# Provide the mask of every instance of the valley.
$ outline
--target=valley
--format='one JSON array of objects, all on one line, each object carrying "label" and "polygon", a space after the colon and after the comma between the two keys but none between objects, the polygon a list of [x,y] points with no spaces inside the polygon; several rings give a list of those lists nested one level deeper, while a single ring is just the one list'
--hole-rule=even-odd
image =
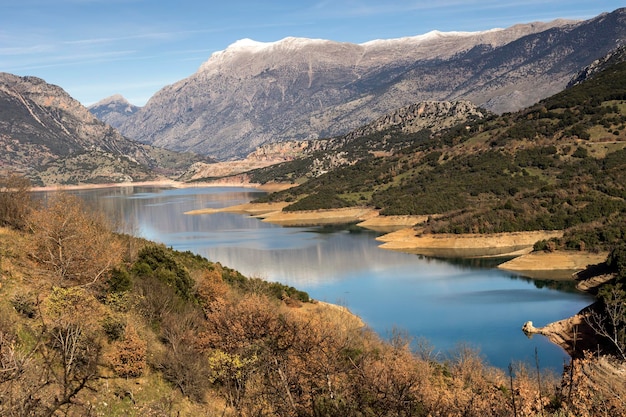
[{"label": "valley", "polygon": [[568,416],[625,415],[626,286],[626,9],[622,8],[585,20],[553,20],[474,32],[431,32],[418,36],[354,43],[290,36],[270,43],[243,39],[211,55],[192,75],[159,89],[141,108],[116,94],[86,108],[60,87],[38,77],[0,74],[0,414],[19,416],[138,415],[309,416]]}]

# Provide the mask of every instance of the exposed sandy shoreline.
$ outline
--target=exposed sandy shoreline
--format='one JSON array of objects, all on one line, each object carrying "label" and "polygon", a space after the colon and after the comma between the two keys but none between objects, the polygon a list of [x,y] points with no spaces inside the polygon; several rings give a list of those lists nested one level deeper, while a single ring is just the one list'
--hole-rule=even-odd
[{"label": "exposed sandy shoreline", "polygon": [[189,215],[208,214],[223,212],[246,214],[263,219],[263,221],[284,226],[313,226],[329,224],[337,224],[356,223],[362,227],[377,231],[386,232],[406,228],[425,221],[428,216],[381,216],[377,210],[363,207],[355,207],[336,209],[287,212],[281,210],[290,203],[280,202],[274,203],[249,203],[217,209],[211,208],[194,210],[184,213]]},{"label": "exposed sandy shoreline", "polygon": [[607,253],[572,252],[566,251],[531,253],[535,241],[563,236],[562,231],[539,231],[492,234],[421,234],[411,226],[425,222],[427,216],[381,216],[376,210],[367,208],[352,208],[289,212],[281,212],[289,203],[250,203],[217,209],[212,208],[195,210],[185,213],[190,215],[207,214],[222,212],[245,214],[260,218],[264,221],[285,226],[309,226],[357,222],[359,226],[382,232],[394,230],[377,238],[382,243],[380,248],[427,256],[450,257],[514,257],[514,259],[501,264],[499,268],[519,272],[532,278],[545,279],[573,279],[572,274],[583,269],[588,265],[602,262],[606,259]]},{"label": "exposed sandy shoreline", "polygon": [[[573,279],[572,276],[575,272],[583,270],[588,266],[598,264],[604,262],[608,256],[608,252],[601,252],[595,253],[580,251],[557,251],[553,252],[535,252],[526,254],[515,258],[499,265],[499,268],[507,270],[520,272],[533,278],[562,278]],[[548,276],[542,271],[552,271]]]},{"label": "exposed sandy shoreline", "polygon": [[378,216],[378,211],[367,208],[349,208],[326,210],[287,212],[281,210],[290,203],[280,202],[277,203],[250,203],[217,209],[202,209],[190,211],[185,213],[192,215],[217,213],[218,212],[225,212],[247,214],[260,218],[266,222],[286,226],[309,226],[331,224],[340,224],[358,222],[370,219]]},{"label": "exposed sandy shoreline", "polygon": [[459,257],[480,257],[517,256],[531,252],[534,243],[540,240],[563,236],[561,231],[542,231],[487,234],[420,234],[412,228],[406,228],[382,236],[377,239],[383,242],[381,248],[430,256]]},{"label": "exposed sandy shoreline", "polygon": [[259,184],[244,182],[183,182],[165,179],[160,180],[137,182],[105,183],[101,184],[58,185],[52,185],[41,187],[32,187],[30,191],[59,191],[72,190],[95,189],[124,187],[145,186],[161,187],[180,188],[221,187],[232,187],[253,188],[269,192],[283,190],[292,186],[288,184],[273,183]]},{"label": "exposed sandy shoreline", "polygon": [[406,215],[386,216],[378,215],[359,223],[358,226],[381,232],[388,233],[412,227],[418,224],[422,224],[428,220],[429,216],[416,216]]},{"label": "exposed sandy shoreline", "polygon": [[246,214],[257,217],[261,217],[275,212],[279,212],[290,203],[279,202],[277,203],[249,203],[221,208],[211,208],[199,209],[186,212],[183,214],[193,215],[210,214],[224,212],[231,213]]}]

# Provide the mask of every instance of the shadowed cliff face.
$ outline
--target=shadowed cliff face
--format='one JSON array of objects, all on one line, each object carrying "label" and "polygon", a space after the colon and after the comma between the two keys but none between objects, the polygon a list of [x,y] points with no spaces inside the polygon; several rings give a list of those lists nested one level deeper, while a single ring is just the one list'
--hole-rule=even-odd
[{"label": "shadowed cliff face", "polygon": [[524,25],[478,33],[431,33],[417,37],[371,42],[358,45],[321,40],[288,38],[272,43],[260,43],[248,40],[240,41],[213,55],[195,74],[158,92],[141,110],[127,118],[120,128],[125,135],[143,142],[178,150],[189,150],[225,159],[244,156],[262,144],[287,140],[305,140],[341,135],[380,117],[395,109],[420,101],[465,99],[495,112],[514,111],[560,91],[581,68],[607,53],[626,38],[625,9],[584,22],[559,21]]}]

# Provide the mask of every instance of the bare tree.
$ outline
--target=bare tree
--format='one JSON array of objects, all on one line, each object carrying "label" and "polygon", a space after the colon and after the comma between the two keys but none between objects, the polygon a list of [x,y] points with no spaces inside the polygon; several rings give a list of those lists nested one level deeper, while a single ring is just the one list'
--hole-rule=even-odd
[{"label": "bare tree", "polygon": [[15,329],[0,319],[0,416],[51,416],[60,414],[71,415],[70,410],[78,410],[80,415],[89,407],[80,401],[81,393],[100,377],[98,367],[102,343],[102,332],[97,319],[100,315],[100,306],[93,296],[82,289],[77,287],[68,289],[56,288],[47,300],[39,316],[39,323],[29,322],[20,326],[20,338]]},{"label": "bare tree", "polygon": [[104,274],[121,261],[122,250],[120,242],[113,233],[110,223],[102,214],[89,209],[84,202],[77,197],[62,193],[54,197],[47,207],[34,211],[30,217],[30,228],[35,237],[31,255],[47,272],[52,272],[57,284],[62,286],[79,285],[90,285],[96,283]]},{"label": "bare tree", "polygon": [[623,360],[626,360],[626,293],[621,284],[605,285],[600,291],[599,296],[602,302],[603,309],[599,311],[595,310],[591,311],[585,318],[590,327],[599,335],[609,340]]}]

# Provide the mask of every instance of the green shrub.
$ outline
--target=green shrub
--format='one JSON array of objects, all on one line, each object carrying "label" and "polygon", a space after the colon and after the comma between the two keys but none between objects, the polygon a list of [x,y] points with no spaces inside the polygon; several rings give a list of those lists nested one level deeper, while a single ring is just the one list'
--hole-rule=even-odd
[{"label": "green shrub", "polygon": [[606,262],[609,267],[616,271],[618,277],[618,281],[626,281],[626,243],[621,243],[613,248],[610,253],[608,257]]},{"label": "green shrub", "polygon": [[17,312],[28,318],[34,318],[37,314],[37,307],[36,302],[31,296],[24,294],[16,294],[11,300],[11,304]]},{"label": "green shrub", "polygon": [[139,252],[137,261],[133,267],[132,272],[140,276],[150,275],[167,285],[173,288],[178,296],[185,300],[190,300],[193,296],[193,292],[194,282],[186,268],[178,263],[170,251],[166,250],[162,245],[148,245]]},{"label": "green shrub", "polygon": [[110,277],[107,283],[109,292],[119,293],[128,291],[132,289],[133,282],[129,273],[125,268],[116,268],[111,271]]}]

